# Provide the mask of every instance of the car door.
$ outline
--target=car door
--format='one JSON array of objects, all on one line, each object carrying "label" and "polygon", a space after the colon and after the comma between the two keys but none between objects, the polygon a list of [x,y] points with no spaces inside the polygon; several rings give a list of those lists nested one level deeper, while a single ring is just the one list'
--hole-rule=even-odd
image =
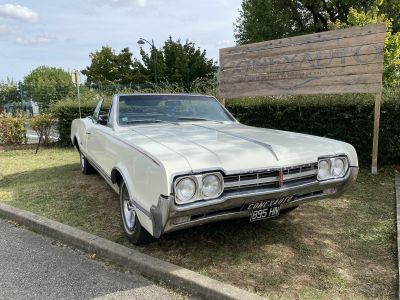
[{"label": "car door", "polygon": [[111,149],[113,130],[105,115],[100,115],[104,110],[104,102],[102,99],[97,106],[95,110],[93,118],[94,124],[87,133],[88,135],[88,144],[89,154],[91,159],[100,171],[106,173],[102,175],[110,176],[112,167],[113,167],[115,159]]}]

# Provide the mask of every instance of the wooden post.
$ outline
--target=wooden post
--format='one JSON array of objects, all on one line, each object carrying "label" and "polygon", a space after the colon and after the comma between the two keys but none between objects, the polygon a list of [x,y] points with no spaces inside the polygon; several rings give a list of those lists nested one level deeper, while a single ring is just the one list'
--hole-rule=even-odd
[{"label": "wooden post", "polygon": [[225,107],[225,98],[226,97],[222,98],[221,104]]},{"label": "wooden post", "polygon": [[371,172],[373,175],[377,175],[378,171],[377,167],[378,163],[378,148],[379,136],[380,116],[380,108],[381,104],[382,90],[381,90],[376,94],[375,99],[374,120],[373,138],[372,159],[372,163]]}]

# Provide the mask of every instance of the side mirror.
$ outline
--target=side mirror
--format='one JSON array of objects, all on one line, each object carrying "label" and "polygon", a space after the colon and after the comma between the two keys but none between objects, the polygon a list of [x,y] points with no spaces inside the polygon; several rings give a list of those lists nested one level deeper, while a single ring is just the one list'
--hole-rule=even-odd
[{"label": "side mirror", "polygon": [[106,114],[104,115],[99,115],[98,122],[99,124],[103,125],[107,125],[108,117],[108,115]]}]

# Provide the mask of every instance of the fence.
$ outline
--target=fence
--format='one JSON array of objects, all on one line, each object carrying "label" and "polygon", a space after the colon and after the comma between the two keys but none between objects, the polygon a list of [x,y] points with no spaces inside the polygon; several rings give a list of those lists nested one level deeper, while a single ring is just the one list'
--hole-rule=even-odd
[{"label": "fence", "polygon": [[[21,111],[28,115],[34,115],[41,111],[46,110],[50,104],[66,98],[73,98],[78,96],[78,88],[72,84],[45,85],[47,84],[35,85],[28,85],[20,83],[16,84],[12,83],[4,84],[0,84],[0,112],[5,111],[15,114],[17,111]],[[188,84],[184,83],[178,84],[160,83],[156,84],[152,83],[142,83],[140,84],[134,83],[122,85],[123,84],[100,84],[88,86],[84,85],[79,85],[79,93],[85,95],[85,93],[95,94],[101,97],[109,96],[118,93],[178,93],[182,92],[201,93],[216,95],[217,84],[215,80],[203,79],[200,78]]]}]

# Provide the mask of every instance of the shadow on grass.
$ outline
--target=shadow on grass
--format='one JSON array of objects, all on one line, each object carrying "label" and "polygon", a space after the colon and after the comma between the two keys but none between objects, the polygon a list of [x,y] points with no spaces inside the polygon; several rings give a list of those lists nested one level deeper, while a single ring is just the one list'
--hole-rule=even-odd
[{"label": "shadow on grass", "polygon": [[39,169],[5,176],[0,183],[0,193],[2,201],[34,212],[164,259],[176,264],[270,297],[294,298],[299,297],[313,298],[340,297],[344,295],[348,298],[367,297],[391,298],[396,291],[396,262],[394,200],[392,173],[373,178],[365,171],[361,172],[359,181],[351,191],[340,199],[323,201],[305,205],[290,213],[271,220],[251,223],[246,219],[209,224],[164,235],[159,241],[146,246],[134,247],[124,238],[120,224],[118,197],[99,175],[84,176],[80,171],[79,164],[68,164],[57,167]]}]

